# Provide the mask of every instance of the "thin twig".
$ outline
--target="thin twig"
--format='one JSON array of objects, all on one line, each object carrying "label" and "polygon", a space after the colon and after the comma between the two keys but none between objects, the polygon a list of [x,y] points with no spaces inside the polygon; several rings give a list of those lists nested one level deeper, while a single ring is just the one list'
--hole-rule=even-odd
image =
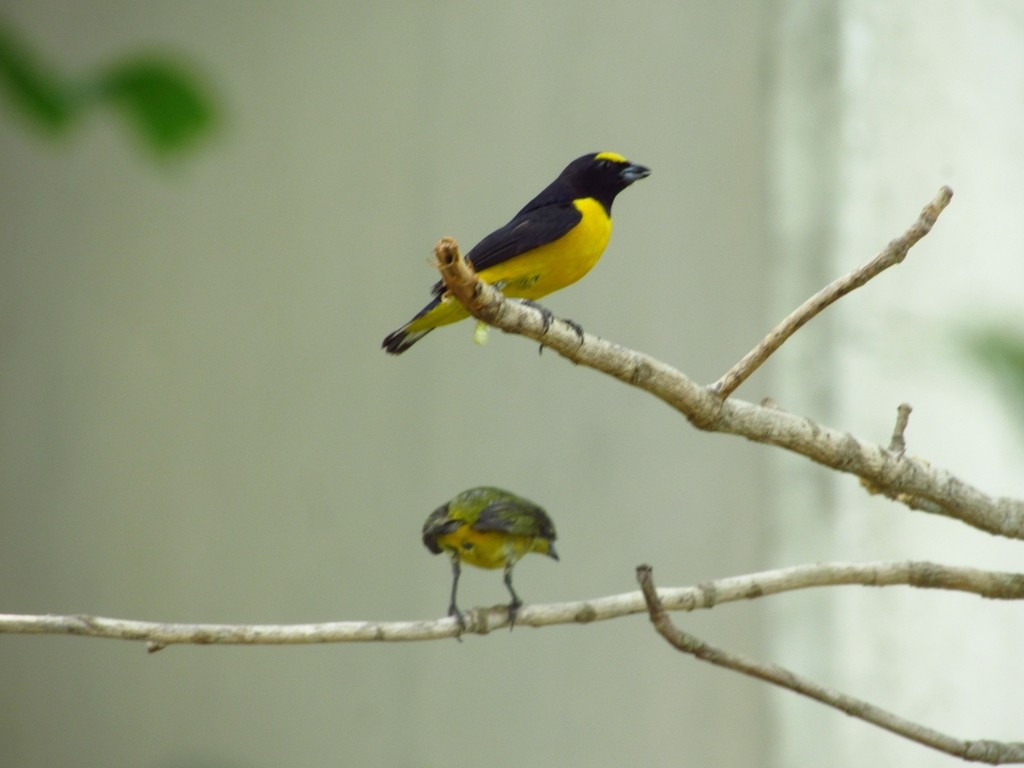
[{"label": "thin twig", "polygon": [[[888,487],[881,487],[867,478],[861,477],[860,484],[867,492],[873,495],[881,494],[914,510],[935,514],[946,515],[945,510],[936,502]],[[906,443],[905,432],[907,428],[912,408],[909,403],[902,403],[897,408],[897,416],[890,442],[888,449],[890,453],[902,458],[906,451]]]},{"label": "thin twig", "polygon": [[[434,620],[388,622],[352,621],[283,625],[241,625],[150,622],[81,615],[26,615],[0,614],[0,634],[55,634],[148,642],[151,652],[173,644],[274,645],[349,642],[424,641],[458,636],[461,632],[456,619],[448,617]],[[852,563],[818,563],[719,579],[693,586],[658,590],[661,602],[667,609],[688,611],[712,608],[719,604],[768,596],[796,590],[844,585],[881,586],[903,586],[964,592],[991,599],[1024,600],[1024,573],[996,572],[917,561]],[[523,605],[518,611],[516,627],[600,622],[647,611],[646,604],[639,591],[586,600],[552,604]],[[507,605],[466,610],[466,634],[483,634],[508,625]]]},{"label": "thin twig", "polygon": [[806,301],[782,321],[755,347],[739,361],[710,388],[723,398],[727,398],[762,364],[801,327],[837,300],[863,285],[888,268],[902,262],[911,248],[930,232],[938,217],[951,200],[953,193],[949,187],[943,186],[932,201],[925,206],[912,226],[901,236],[893,240],[872,260],[847,275],[832,282]]},{"label": "thin twig", "polygon": [[[957,519],[978,529],[1009,538],[1024,539],[1024,500],[992,496],[920,458],[893,454],[880,445],[864,441],[776,407],[759,406],[734,398],[724,399],[671,366],[648,355],[582,332],[579,326],[547,315],[540,308],[505,298],[497,288],[479,280],[459,254],[456,242],[444,237],[435,248],[439,270],[447,289],[476,317],[506,332],[528,336],[574,363],[598,370],[650,393],[684,415],[698,429],[733,434],[798,453],[824,466],[859,477],[871,491],[881,493],[914,509]],[[912,236],[895,241],[909,248],[917,234]],[[942,201],[947,190],[943,188],[933,203]]]},{"label": "thin twig", "polygon": [[912,411],[912,406],[907,403],[901,403],[897,409],[897,418],[891,438],[889,447],[889,451],[902,456],[906,450],[905,432],[908,425],[910,415]]},{"label": "thin twig", "polygon": [[637,568],[637,575],[651,620],[659,634],[674,647],[701,660],[763,680],[815,700],[906,738],[964,760],[994,764],[1024,763],[1024,742],[1000,742],[992,740],[963,740],[952,737],[901,717],[865,701],[825,687],[778,665],[762,663],[743,655],[723,650],[679,629],[671,622],[655,587],[650,566],[642,565]]}]

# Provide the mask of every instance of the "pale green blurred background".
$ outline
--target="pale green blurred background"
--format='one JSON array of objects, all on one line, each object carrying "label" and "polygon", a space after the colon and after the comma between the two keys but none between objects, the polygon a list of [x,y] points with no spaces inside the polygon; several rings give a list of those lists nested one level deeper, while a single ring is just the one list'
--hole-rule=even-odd
[{"label": "pale green blurred background", "polygon": [[[483,482],[507,486],[545,505],[558,525],[562,561],[526,560],[516,582],[527,602],[569,600],[633,590],[635,565],[651,561],[664,584],[691,582],[762,566],[763,515],[753,510],[766,481],[762,454],[737,442],[705,439],[656,401],[499,333],[478,349],[469,323],[436,333],[397,360],[380,351],[380,339],[422,306],[437,275],[428,264],[435,239],[449,233],[468,246],[507,219],[578,154],[611,148],[654,170],[616,203],[617,230],[605,259],[587,281],[547,302],[591,331],[667,358],[711,381],[756,338],[764,318],[764,97],[767,15],[761,4],[524,3],[9,3],[4,20],[58,71],[78,76],[139,52],[163,53],[200,78],[219,112],[215,132],[186,153],[155,158],[117,115],[98,107],[56,138],[41,135],[10,107],[3,112],[2,453],[2,611],[75,612],[170,621],[265,622],[433,618],[446,610],[450,567],[423,547],[418,535],[426,514],[457,491]],[[750,763],[768,727],[761,686],[674,658],[642,616],[628,621],[413,645],[276,648],[175,648],[147,657],[141,645],[65,638],[3,637],[0,749],[16,766],[617,765],[690,759]],[[704,631],[756,651],[759,613],[747,607],[694,618]],[[471,571],[462,579],[464,606],[506,600],[499,574]]]},{"label": "pale green blurred background", "polygon": [[[1018,239],[1010,166],[1024,109],[1008,95],[1024,84],[1024,19],[1007,3],[893,3],[884,17],[863,3],[772,2],[524,3],[8,2],[0,18],[53,72],[79,79],[141,54],[173,63],[210,99],[212,122],[183,150],[156,151],[110,106],[96,105],[59,131],[44,131],[12,103],[0,102],[0,612],[81,613],[166,621],[257,622],[434,618],[446,610],[450,568],[418,539],[425,515],[456,492],[483,483],[506,486],[546,506],[558,526],[561,563],[531,557],[515,572],[526,602],[573,600],[634,590],[634,566],[648,561],[665,587],[813,560],[933,556],[962,564],[1020,566],[1019,550],[969,551],[967,529],[865,498],[854,482],[732,438],[703,435],[654,399],[495,331],[485,348],[472,345],[470,323],[438,331],[397,360],[380,351],[380,340],[422,306],[432,281],[431,246],[447,233],[467,247],[502,223],[580,153],[614,149],[654,171],[615,202],[616,231],[603,261],[584,282],[544,301],[591,332],[663,358],[705,383],[716,379],[801,297],[869,256],[905,226],[941,183],[953,183],[959,197],[920,259],[836,316],[823,317],[737,394],[752,401],[765,397],[884,443],[899,400],[913,399],[912,447],[1000,493],[1018,492],[1020,452],[1013,427],[977,438],[949,415],[985,392],[932,316],[937,296],[958,323],[967,316],[955,303],[1019,306]],[[935,755],[837,715],[672,653],[642,618],[418,644],[293,647],[173,647],[149,657],[140,644],[61,637],[0,637],[0,765],[186,768],[351,765],[410,766],[713,766],[861,764],[937,764]],[[725,607],[677,619],[707,639],[812,673],[963,736],[1021,737],[1005,699],[1024,684],[1021,665],[935,675],[950,659],[999,660],[1020,636],[1003,614],[977,638],[958,631],[979,625],[947,602],[917,618],[873,591],[862,613],[834,609],[834,593]],[[922,670],[894,660],[923,658],[922,646],[863,642],[914,625],[950,643]],[[460,590],[464,607],[506,600],[499,574],[466,570]],[[995,263],[970,249],[979,230],[999,244]],[[934,615],[955,618],[956,633],[926,629]],[[1003,412],[988,400],[980,422],[999,425]]]}]

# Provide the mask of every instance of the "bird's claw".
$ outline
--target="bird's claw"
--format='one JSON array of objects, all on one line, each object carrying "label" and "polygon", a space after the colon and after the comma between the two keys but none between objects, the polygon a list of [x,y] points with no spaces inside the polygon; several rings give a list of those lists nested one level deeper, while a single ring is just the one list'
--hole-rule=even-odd
[{"label": "bird's claw", "polygon": [[[550,329],[555,316],[550,310],[534,301],[527,299],[521,299],[520,301],[523,305],[531,307],[541,313],[543,322],[543,333],[546,334]],[[570,319],[564,319],[562,320],[575,332],[581,345],[584,340],[584,330],[580,324]],[[545,346],[542,342],[539,347],[538,354],[542,353]]]},{"label": "bird's claw", "polygon": [[521,303],[534,309],[541,313],[543,322],[543,332],[547,333],[554,318],[553,314],[550,310],[536,302],[528,299],[522,299]]},{"label": "bird's claw", "polygon": [[570,326],[577,335],[579,339],[580,344],[582,344],[584,340],[584,331],[581,325],[573,320],[567,319],[563,319],[563,322]]},{"label": "bird's claw", "polygon": [[515,624],[518,614],[518,610],[522,605],[521,601],[515,600],[508,605],[508,609],[509,625],[510,631],[514,629]]},{"label": "bird's claw", "polygon": [[448,615],[455,618],[460,628],[459,632],[456,637],[461,643],[461,635],[467,631],[467,626],[464,614],[455,606],[453,604],[449,609]]}]

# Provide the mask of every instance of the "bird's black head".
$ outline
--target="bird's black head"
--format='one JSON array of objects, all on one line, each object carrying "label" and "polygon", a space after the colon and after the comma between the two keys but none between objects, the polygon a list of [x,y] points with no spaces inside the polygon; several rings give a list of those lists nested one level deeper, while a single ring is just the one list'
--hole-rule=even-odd
[{"label": "bird's black head", "polygon": [[617,194],[634,182],[648,176],[651,172],[647,167],[631,163],[625,157],[613,152],[601,152],[588,154],[576,159],[565,168],[560,177],[572,186],[577,196],[593,197],[599,201],[610,215],[612,203]]}]

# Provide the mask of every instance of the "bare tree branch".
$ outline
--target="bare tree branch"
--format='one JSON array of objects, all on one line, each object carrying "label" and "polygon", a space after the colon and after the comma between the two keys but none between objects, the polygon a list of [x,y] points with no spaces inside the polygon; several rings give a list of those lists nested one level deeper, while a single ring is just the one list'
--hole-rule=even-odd
[{"label": "bare tree branch", "polygon": [[[649,392],[684,415],[697,429],[733,434],[793,451],[827,467],[859,477],[872,492],[881,493],[914,509],[951,517],[979,529],[1010,538],[1024,539],[1024,500],[991,496],[928,462],[843,433],[781,409],[723,397],[711,387],[703,387],[677,369],[646,354],[629,349],[581,331],[578,326],[556,319],[536,306],[505,298],[496,288],[477,279],[452,238],[442,238],[435,247],[437,265],[448,291],[461,301],[474,316],[505,331],[533,338],[575,363],[595,369]],[[948,199],[949,191],[943,188],[910,231],[884,251],[894,259],[924,235]],[[831,301],[868,280],[872,271],[859,270]],[[814,315],[807,309],[800,324]],[[782,341],[769,343],[766,348],[775,349]],[[821,305],[812,299],[810,307]]]},{"label": "bare tree branch", "polygon": [[832,282],[806,301],[788,316],[710,388],[725,399],[737,388],[788,339],[805,324],[837,300],[863,285],[886,269],[902,262],[911,248],[929,233],[940,215],[952,198],[953,192],[949,187],[943,186],[934,199],[924,207],[916,221],[904,234],[890,242],[875,258],[847,275]]},{"label": "bare tree branch", "polygon": [[[0,634],[56,634],[148,642],[150,652],[175,644],[265,645],[358,642],[419,641],[459,636],[460,628],[455,618],[447,617],[434,620],[388,622],[350,621],[284,625],[228,625],[139,621],[83,615],[30,615],[0,614]],[[658,590],[662,606],[669,610],[709,609],[723,603],[759,598],[796,590],[839,585],[904,586],[965,592],[992,599],[1024,600],[1024,573],[999,572],[942,565],[930,562],[910,561],[903,562],[819,563],[719,579],[693,586]],[[602,621],[640,613],[649,610],[640,591],[582,601],[521,606],[517,616],[517,626],[542,626]],[[466,633],[485,634],[508,625],[507,605],[477,608],[466,612]]]},{"label": "bare tree branch", "polygon": [[673,625],[654,585],[651,566],[643,565],[637,568],[637,577],[641,586],[651,620],[656,629],[672,646],[701,660],[769,682],[815,700],[906,738],[964,760],[994,764],[1024,763],[1024,742],[1001,742],[993,740],[963,740],[952,737],[901,717],[863,700],[829,689],[778,665],[762,663],[740,654],[733,653],[707,643]]}]

